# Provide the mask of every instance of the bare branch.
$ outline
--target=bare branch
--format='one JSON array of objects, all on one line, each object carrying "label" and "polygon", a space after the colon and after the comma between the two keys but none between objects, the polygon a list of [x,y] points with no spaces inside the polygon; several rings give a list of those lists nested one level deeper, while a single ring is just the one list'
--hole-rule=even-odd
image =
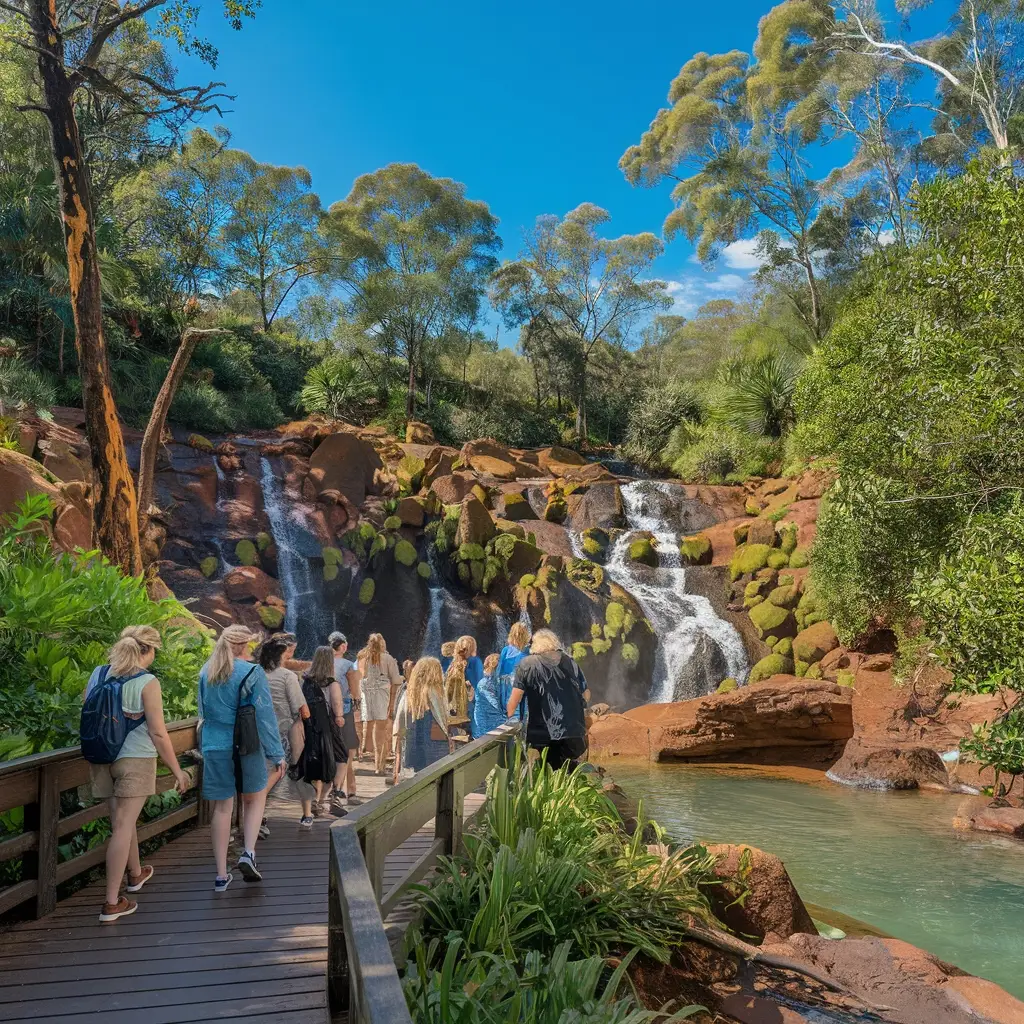
[{"label": "bare branch", "polygon": [[103,5],[97,4],[94,17],[92,39],[80,64],[87,66],[94,65],[99,58],[103,47],[110,36],[125,23],[143,16],[150,11],[166,4],[169,0],[147,0],[138,7],[127,5],[122,9],[119,15],[102,24],[98,24],[98,17]]}]

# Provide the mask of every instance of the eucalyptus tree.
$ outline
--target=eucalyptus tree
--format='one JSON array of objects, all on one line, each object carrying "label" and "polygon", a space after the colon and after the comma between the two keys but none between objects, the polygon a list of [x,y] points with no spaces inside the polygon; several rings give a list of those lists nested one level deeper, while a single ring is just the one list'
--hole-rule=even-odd
[{"label": "eucalyptus tree", "polygon": [[[119,45],[128,34],[144,26],[143,18],[154,16],[154,31],[215,66],[217,50],[194,33],[199,5],[167,0],[1,0],[6,37],[36,56],[38,81],[18,108],[42,115],[48,127],[64,222],[71,305],[83,388],[83,401],[95,481],[94,521],[99,548],[131,575],[142,571],[136,490],[130,471],[111,386],[109,360],[104,336],[101,277],[96,238],[96,207],[78,116],[81,97],[115,97],[145,120],[175,127],[184,119],[218,108],[220,83],[179,87],[170,73],[162,80],[136,64],[133,49]],[[256,0],[221,0],[224,13],[235,28],[255,12]]]},{"label": "eucalyptus tree", "polygon": [[697,256],[706,263],[714,262],[722,248],[752,231],[759,232],[759,253],[773,268],[797,267],[806,282],[807,304],[803,304],[794,292],[794,302],[812,338],[819,341],[828,326],[818,269],[821,248],[827,243],[827,195],[821,182],[812,177],[800,132],[789,126],[780,112],[755,108],[748,91],[751,57],[741,50],[722,54],[697,54],[684,65],[668,91],[670,106],[659,111],[638,144],[629,147],[619,163],[630,183],[652,187],[665,179],[676,181],[671,195],[676,208],[665,221],[665,233],[670,237],[681,232],[697,244]]},{"label": "eucalyptus tree", "polygon": [[336,274],[348,299],[349,312],[355,326],[385,355],[397,354],[406,365],[407,416],[415,415],[416,375],[429,351],[457,332],[468,333],[475,325],[488,279],[497,262],[495,254],[501,245],[496,222],[486,203],[467,199],[464,185],[447,178],[436,178],[414,164],[393,164],[357,179],[347,199],[331,206],[325,230],[332,243]]},{"label": "eucalyptus tree", "polygon": [[504,263],[493,275],[491,290],[492,300],[503,313],[509,325],[529,324],[528,341],[541,344],[572,369],[576,433],[581,439],[587,437],[587,404],[590,363],[596,347],[602,343],[625,348],[635,327],[650,314],[671,305],[664,282],[650,278],[653,263],[663,250],[662,242],[650,232],[605,239],[598,232],[611,219],[607,211],[585,202],[562,218],[551,215],[542,216],[527,237],[518,259]]}]

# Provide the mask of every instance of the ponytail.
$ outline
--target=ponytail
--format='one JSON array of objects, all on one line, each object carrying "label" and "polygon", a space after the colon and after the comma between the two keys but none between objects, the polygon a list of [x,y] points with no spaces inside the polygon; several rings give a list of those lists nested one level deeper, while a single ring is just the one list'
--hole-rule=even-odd
[{"label": "ponytail", "polygon": [[161,647],[161,638],[159,632],[152,626],[127,626],[121,633],[120,637],[110,649],[107,656],[111,674],[116,677],[126,676],[141,665],[141,660],[150,650]]},{"label": "ponytail", "polygon": [[256,639],[248,628],[240,624],[235,624],[225,628],[217,640],[212,653],[204,668],[207,683],[214,685],[224,682],[229,678],[234,668],[235,653],[233,649]]},{"label": "ponytail", "polygon": [[465,719],[468,714],[468,693],[465,672],[467,661],[465,654],[457,649],[454,658],[445,675],[445,684],[447,701],[451,715],[460,719]]}]

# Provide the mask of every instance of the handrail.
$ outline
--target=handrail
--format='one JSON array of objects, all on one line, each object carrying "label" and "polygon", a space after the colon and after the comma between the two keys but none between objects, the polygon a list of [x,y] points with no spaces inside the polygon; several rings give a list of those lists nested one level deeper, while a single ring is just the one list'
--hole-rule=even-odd
[{"label": "handrail", "polygon": [[[331,824],[329,903],[328,994],[332,1012],[348,1009],[348,1024],[412,1024],[383,921],[412,885],[426,876],[441,855],[455,855],[461,844],[465,794],[476,790],[493,768],[508,765],[511,746],[520,729],[519,723],[507,724],[467,744],[463,749],[440,760]],[[433,844],[386,893],[382,891],[384,858],[433,818],[435,823]]]},{"label": "handrail", "polygon": [[[0,863],[22,856],[22,880],[0,890],[0,914],[30,899],[35,899],[35,918],[44,917],[56,908],[58,885],[102,863],[105,858],[108,841],[74,858],[58,863],[58,845],[61,838],[108,813],[106,799],[64,817],[60,817],[60,793],[90,782],[89,763],[82,757],[80,747],[75,746],[28,756],[0,763],[0,813],[19,807],[25,807],[23,833],[0,840]],[[181,806],[139,827],[138,833],[141,842],[201,814],[199,799]],[[167,724],[173,748],[179,754],[196,747],[197,718]],[[171,776],[157,776],[157,793],[172,788],[175,782]]]}]

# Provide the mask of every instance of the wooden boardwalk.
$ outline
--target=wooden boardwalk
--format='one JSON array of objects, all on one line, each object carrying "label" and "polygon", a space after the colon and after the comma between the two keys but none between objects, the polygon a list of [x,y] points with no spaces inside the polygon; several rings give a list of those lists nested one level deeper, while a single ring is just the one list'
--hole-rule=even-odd
[{"label": "wooden boardwalk", "polygon": [[[239,1020],[249,1024],[324,1024],[328,1019],[326,992],[329,827],[332,817],[316,819],[312,831],[299,830],[297,804],[274,799],[267,810],[270,839],[261,840],[256,851],[264,882],[248,886],[238,875],[226,894],[213,893],[214,873],[208,828],[197,829],[159,849],[148,861],[157,872],[138,896],[138,912],[109,926],[96,920],[103,897],[103,880],[91,884],[63,902],[48,917],[19,924],[0,936],[0,1020],[11,1023],[77,1024],[99,1018],[106,1024],[187,1024],[191,1022]],[[384,890],[399,879],[433,838],[432,826],[425,826],[385,859]],[[411,914],[401,903],[387,920],[389,936],[396,947]],[[384,792],[383,780],[364,769],[358,771],[360,795],[366,799]],[[467,816],[481,805],[482,796],[466,796]]]}]

